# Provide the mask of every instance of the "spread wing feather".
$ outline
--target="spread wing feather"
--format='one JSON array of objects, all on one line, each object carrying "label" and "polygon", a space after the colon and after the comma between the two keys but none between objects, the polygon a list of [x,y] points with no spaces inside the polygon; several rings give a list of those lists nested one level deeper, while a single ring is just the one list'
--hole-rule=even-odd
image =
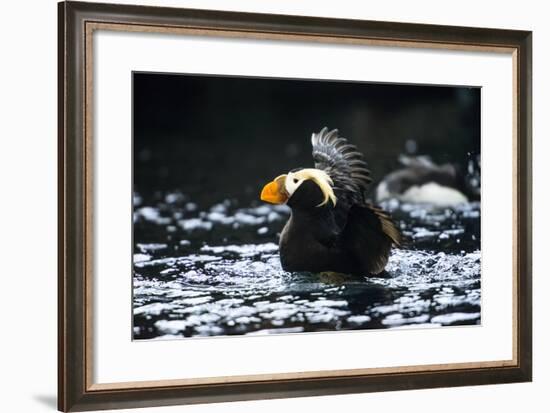
[{"label": "spread wing feather", "polygon": [[358,200],[364,200],[365,193],[371,181],[370,172],[362,154],[358,151],[355,145],[351,144],[344,138],[340,137],[337,128],[330,131],[325,127],[318,133],[312,134],[312,153],[315,164],[315,168],[324,170],[333,180],[336,188],[352,191]]}]

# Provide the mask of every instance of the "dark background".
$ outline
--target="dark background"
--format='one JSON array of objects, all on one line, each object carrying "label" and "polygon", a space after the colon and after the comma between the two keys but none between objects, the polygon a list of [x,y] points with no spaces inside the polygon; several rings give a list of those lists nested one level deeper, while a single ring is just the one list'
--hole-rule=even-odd
[{"label": "dark background", "polygon": [[207,76],[174,74],[133,73],[134,114],[134,189],[146,198],[168,191],[179,190],[200,204],[209,204],[230,198],[239,203],[249,203],[256,200],[263,184],[295,167],[312,167],[310,136],[324,126],[340,129],[340,134],[359,147],[369,164],[375,183],[387,173],[399,166],[397,160],[400,154],[428,154],[437,162],[452,162],[466,167],[469,154],[478,154],[480,149],[480,88],[306,80]]}]

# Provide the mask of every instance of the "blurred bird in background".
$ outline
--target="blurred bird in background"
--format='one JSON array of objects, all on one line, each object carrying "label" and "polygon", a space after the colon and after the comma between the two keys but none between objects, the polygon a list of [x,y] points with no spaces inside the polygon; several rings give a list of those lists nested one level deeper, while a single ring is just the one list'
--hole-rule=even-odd
[{"label": "blurred bird in background", "polygon": [[402,202],[430,204],[437,207],[451,207],[480,199],[479,179],[479,168],[475,168],[474,160],[470,160],[467,173],[463,172],[460,166],[448,163],[440,165],[434,163],[429,156],[419,156],[413,157],[402,155],[399,160],[403,167],[386,175],[378,185],[376,189],[376,201],[380,202],[390,199],[396,199]]}]

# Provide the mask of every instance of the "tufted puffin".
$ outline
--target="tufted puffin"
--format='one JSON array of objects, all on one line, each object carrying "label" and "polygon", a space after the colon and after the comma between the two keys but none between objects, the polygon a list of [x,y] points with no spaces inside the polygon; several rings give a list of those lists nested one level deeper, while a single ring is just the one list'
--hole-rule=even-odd
[{"label": "tufted puffin", "polygon": [[403,167],[387,175],[378,185],[376,191],[376,201],[380,202],[388,199],[394,198],[404,202],[429,204],[440,207],[454,206],[466,203],[470,200],[476,201],[480,199],[480,191],[476,187],[479,183],[479,178],[476,173],[473,162],[469,164],[470,176],[462,174],[459,166],[448,163],[440,165],[436,164],[427,156],[419,156],[415,157],[401,156],[399,160]]},{"label": "tufted puffin", "polygon": [[284,271],[330,272],[363,275],[377,275],[384,271],[392,245],[400,245],[401,235],[388,214],[367,202],[366,191],[371,181],[370,174],[362,154],[344,138],[340,137],[337,129],[329,130],[325,127],[318,133],[313,133],[311,139],[314,168],[297,169],[279,176],[263,187],[260,197],[263,201],[274,204],[287,204],[291,210],[291,216],[282,231],[279,244],[280,260]]}]

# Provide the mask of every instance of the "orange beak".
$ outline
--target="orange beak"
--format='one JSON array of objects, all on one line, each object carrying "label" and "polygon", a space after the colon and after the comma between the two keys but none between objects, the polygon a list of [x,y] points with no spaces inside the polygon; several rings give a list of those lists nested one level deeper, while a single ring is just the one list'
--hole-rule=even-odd
[{"label": "orange beak", "polygon": [[274,204],[283,204],[288,200],[288,196],[284,188],[284,182],[287,175],[281,175],[271,182],[265,185],[262,190],[260,197],[262,201]]}]

